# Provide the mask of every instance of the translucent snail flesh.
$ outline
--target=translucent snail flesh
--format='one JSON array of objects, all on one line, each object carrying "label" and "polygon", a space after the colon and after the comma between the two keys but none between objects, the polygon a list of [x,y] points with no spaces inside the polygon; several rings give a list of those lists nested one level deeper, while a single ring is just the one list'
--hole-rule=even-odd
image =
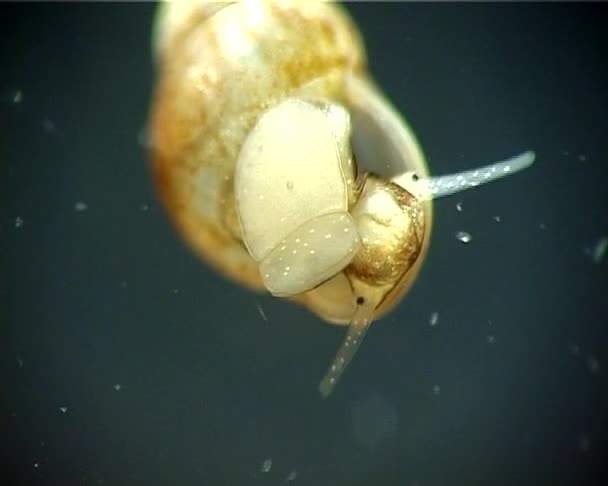
[{"label": "translucent snail flesh", "polygon": [[502,162],[463,173],[430,178],[422,151],[409,127],[380,92],[366,71],[366,59],[361,37],[349,15],[339,5],[310,1],[248,1],[235,3],[184,1],[161,4],[155,28],[154,49],[158,67],[158,80],[151,113],[151,146],[155,177],[162,200],[183,238],[216,270],[247,287],[294,300],[328,322],[349,325],[346,337],[319,388],[323,396],[329,395],[357,349],[370,323],[392,309],[408,293],[428,250],[432,221],[431,200],[487,182],[528,167],[535,159],[532,151]]}]

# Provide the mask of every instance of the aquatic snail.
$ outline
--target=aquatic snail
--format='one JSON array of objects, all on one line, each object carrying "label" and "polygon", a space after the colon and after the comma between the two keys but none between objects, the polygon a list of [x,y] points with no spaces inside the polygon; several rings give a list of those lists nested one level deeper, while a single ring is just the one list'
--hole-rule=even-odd
[{"label": "aquatic snail", "polygon": [[201,257],[222,274],[251,289],[263,291],[298,302],[327,322],[348,325],[346,337],[318,388],[324,397],[329,395],[358,348],[369,325],[396,306],[414,282],[429,247],[432,219],[431,200],[515,173],[533,163],[534,152],[527,152],[505,161],[457,174],[430,178],[424,156],[411,129],[381,93],[366,70],[366,58],[361,36],[347,12],[340,5],[310,1],[250,1],[233,3],[186,1],[161,4],[157,15],[153,47],[157,65],[158,80],[152,104],[150,131],[154,173],[160,196],[179,232]]}]

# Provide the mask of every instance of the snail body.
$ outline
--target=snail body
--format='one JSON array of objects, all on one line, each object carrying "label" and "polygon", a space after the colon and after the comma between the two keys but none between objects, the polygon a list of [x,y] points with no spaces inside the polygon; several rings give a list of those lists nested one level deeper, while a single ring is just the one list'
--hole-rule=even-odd
[{"label": "snail body", "polygon": [[534,158],[532,152],[476,171],[430,179],[424,156],[410,128],[385,99],[366,72],[366,57],[361,37],[345,9],[326,2],[253,0],[235,3],[173,2],[162,5],[156,24],[154,49],[158,67],[158,82],[152,108],[151,141],[155,179],[162,200],[181,235],[203,259],[221,273],[244,286],[298,302],[329,323],[349,325],[346,337],[319,388],[323,396],[329,395],[359,345],[370,323],[392,309],[412,286],[429,246],[432,221],[431,200],[496,178],[528,166]]}]

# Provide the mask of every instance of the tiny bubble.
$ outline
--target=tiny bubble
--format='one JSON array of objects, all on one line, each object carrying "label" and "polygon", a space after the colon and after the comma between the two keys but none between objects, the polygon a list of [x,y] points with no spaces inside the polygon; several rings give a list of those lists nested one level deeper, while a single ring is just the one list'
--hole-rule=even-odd
[{"label": "tiny bubble", "polygon": [[85,211],[88,207],[88,206],[85,202],[81,201],[77,201],[74,205],[74,209],[77,211]]},{"label": "tiny bubble", "polygon": [[469,243],[472,239],[472,236],[468,233],[464,231],[460,231],[456,233],[456,238],[461,242],[465,244]]}]

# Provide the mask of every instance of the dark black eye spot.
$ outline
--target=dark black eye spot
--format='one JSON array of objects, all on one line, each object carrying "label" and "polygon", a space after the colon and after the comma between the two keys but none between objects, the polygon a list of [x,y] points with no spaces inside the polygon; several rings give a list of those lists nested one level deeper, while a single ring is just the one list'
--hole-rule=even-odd
[{"label": "dark black eye spot", "polygon": [[412,176],[412,180],[415,182],[419,180],[419,176],[415,173],[413,173]]},{"label": "dark black eye spot", "polygon": [[359,305],[361,305],[365,303],[365,298],[361,296],[360,296],[356,299],[356,303]]}]

